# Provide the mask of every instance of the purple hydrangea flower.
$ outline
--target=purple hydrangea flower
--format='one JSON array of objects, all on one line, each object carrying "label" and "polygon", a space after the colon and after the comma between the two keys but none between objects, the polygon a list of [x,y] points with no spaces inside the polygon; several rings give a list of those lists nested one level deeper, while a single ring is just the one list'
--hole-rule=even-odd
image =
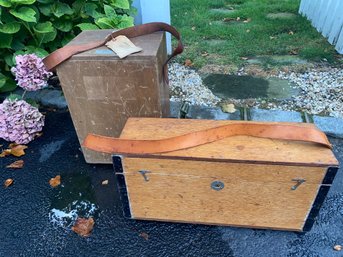
[{"label": "purple hydrangea flower", "polygon": [[39,112],[38,108],[32,106],[23,100],[12,100],[6,99],[0,106],[0,137],[10,142],[14,142],[18,144],[26,144],[33,140],[37,134],[37,133],[41,131],[44,125],[44,115]]},{"label": "purple hydrangea flower", "polygon": [[26,54],[24,55],[19,55],[15,57],[16,61],[16,66],[11,69],[12,73],[15,75],[17,83],[19,86],[28,91],[35,91],[41,89],[46,86],[47,86],[47,82],[48,78],[53,74],[47,71],[41,58],[34,54]]}]

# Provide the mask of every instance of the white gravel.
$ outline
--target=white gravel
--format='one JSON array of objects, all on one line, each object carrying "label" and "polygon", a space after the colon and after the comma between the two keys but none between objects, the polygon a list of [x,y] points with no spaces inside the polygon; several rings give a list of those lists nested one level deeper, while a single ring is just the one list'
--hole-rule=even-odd
[{"label": "white gravel", "polygon": [[178,101],[188,101],[191,105],[196,105],[215,106],[221,99],[217,97],[205,86],[204,86],[201,78],[198,73],[194,70],[177,63],[173,63],[169,65],[169,85],[171,93],[171,100]]},{"label": "white gravel", "polygon": [[[246,103],[251,107],[257,107],[271,109],[304,111],[313,114],[320,114],[343,118],[343,69],[335,68],[325,66],[323,67],[319,66],[316,68],[312,68],[307,71],[302,73],[298,72],[280,72],[276,77],[287,80],[294,83],[299,89],[300,93],[288,100],[280,101],[273,99],[253,99],[241,100],[229,99],[232,103],[244,105]],[[169,68],[169,74],[171,93],[171,100],[188,101],[192,104],[211,106],[217,105],[222,99],[215,96],[212,93],[203,83],[201,78],[198,73],[194,70],[177,63],[172,63]],[[238,75],[245,75],[245,72],[240,71]]]},{"label": "white gravel", "polygon": [[299,87],[301,91],[299,95],[292,97],[292,101],[283,103],[287,109],[293,108],[300,109],[312,114],[318,114],[322,113],[337,117],[343,117],[343,69],[333,68],[325,67],[327,68],[316,69],[312,69],[304,73],[296,73],[292,72],[288,73],[280,72],[278,76],[279,78],[286,79],[294,83]]}]

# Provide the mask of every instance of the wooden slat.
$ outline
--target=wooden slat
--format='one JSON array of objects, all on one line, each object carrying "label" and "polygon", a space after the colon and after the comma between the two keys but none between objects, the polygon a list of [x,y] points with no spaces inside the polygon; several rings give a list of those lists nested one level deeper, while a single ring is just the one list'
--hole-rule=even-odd
[{"label": "wooden slat", "polygon": [[[218,163],[199,161],[189,161],[158,159],[139,159],[125,157],[124,162],[124,171],[129,197],[132,217],[136,219],[149,219],[196,223],[219,224],[224,225],[301,231],[313,203],[321,182],[326,172],[325,168],[303,167],[290,167],[271,165],[239,165],[228,163]],[[211,189],[211,182],[221,180],[225,185],[224,189],[217,191]],[[290,190],[294,183],[293,178],[303,178],[308,180],[295,190]],[[147,174],[149,181],[145,181],[143,177],[138,171],[142,169],[151,172]]]},{"label": "wooden slat", "polygon": [[[289,165],[299,165],[326,166],[337,166],[338,162],[330,149],[314,144],[261,138],[246,136],[231,137],[208,144],[188,149],[176,151],[159,155],[154,153],[154,156],[174,157],[205,158],[245,162],[286,163]],[[223,121],[179,119],[158,119],[148,118],[142,119],[130,118],[127,122],[121,134],[120,138],[141,139],[159,139],[184,134],[190,132],[222,125],[236,123],[242,121]],[[308,126],[303,123],[302,126]]]},{"label": "wooden slat", "polygon": [[300,5],[299,12],[300,13],[308,18],[312,22],[313,26],[325,36],[331,44],[336,45],[336,48],[339,53],[343,54],[343,44],[340,39],[340,36],[343,32],[343,1],[339,0],[302,0]]}]

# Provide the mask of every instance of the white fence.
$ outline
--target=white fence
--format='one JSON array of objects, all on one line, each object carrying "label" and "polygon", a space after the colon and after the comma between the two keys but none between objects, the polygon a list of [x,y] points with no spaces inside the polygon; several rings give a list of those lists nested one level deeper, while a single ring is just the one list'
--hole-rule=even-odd
[{"label": "white fence", "polygon": [[313,26],[327,38],[330,43],[336,46],[336,50],[341,54],[343,54],[343,0],[302,0],[300,6],[299,13],[307,17],[311,21]]}]

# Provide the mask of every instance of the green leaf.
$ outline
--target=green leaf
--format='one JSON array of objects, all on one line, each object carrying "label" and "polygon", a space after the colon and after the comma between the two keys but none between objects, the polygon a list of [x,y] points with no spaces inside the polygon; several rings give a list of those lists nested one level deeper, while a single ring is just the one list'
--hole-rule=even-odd
[{"label": "green leaf", "polygon": [[34,107],[39,108],[39,103],[38,103],[33,99],[29,98],[24,100],[26,101],[26,102],[30,104],[30,105]]},{"label": "green leaf", "polygon": [[0,33],[0,48],[11,48],[12,39],[13,39],[12,35],[8,34],[6,34]]},{"label": "green leaf", "polygon": [[12,101],[17,100],[22,100],[22,96],[20,95],[11,93],[7,98],[8,99]]},{"label": "green leaf", "polygon": [[4,59],[7,65],[10,67],[14,66],[15,63],[13,57],[14,57],[13,54],[9,54],[5,56]]},{"label": "green leaf", "polygon": [[30,5],[36,2],[36,0],[10,0],[11,2],[15,4]]},{"label": "green leaf", "polygon": [[114,8],[108,5],[104,5],[104,10],[106,17],[111,18],[117,17],[116,10],[115,12]]},{"label": "green leaf", "polygon": [[68,32],[72,30],[73,26],[73,25],[72,21],[68,20],[57,20],[59,21],[55,21],[53,25],[54,25],[54,27],[61,31],[66,32]]},{"label": "green leaf", "polygon": [[40,3],[46,4],[50,3],[53,3],[55,1],[53,0],[36,0]]},{"label": "green leaf", "polygon": [[79,27],[82,31],[89,30],[96,30],[100,28],[95,25],[96,24],[89,23],[81,23],[75,26]]},{"label": "green leaf", "polygon": [[36,24],[33,28],[36,34],[42,34],[49,33],[54,31],[54,29],[51,22],[47,21],[49,22],[40,23]]},{"label": "green leaf", "polygon": [[17,86],[13,79],[12,79],[8,77],[6,77],[6,82],[0,89],[0,93],[10,92],[14,90]]},{"label": "green leaf", "polygon": [[26,50],[25,52],[26,54],[31,53],[35,53],[38,57],[43,58],[49,54],[47,51],[41,48],[39,48],[35,46],[28,46],[24,49]]},{"label": "green leaf", "polygon": [[2,24],[0,26],[0,32],[7,34],[13,34],[17,33],[20,29],[21,26],[20,23],[16,22],[10,22],[12,23]]},{"label": "green leaf", "polygon": [[125,15],[121,17],[120,22],[117,27],[119,29],[121,29],[133,26],[134,24],[134,18],[126,15]]},{"label": "green leaf", "polygon": [[38,7],[41,13],[46,16],[50,16],[52,13],[52,5],[50,4],[45,4],[43,5],[39,5]]},{"label": "green leaf", "polygon": [[7,7],[5,8],[11,7],[11,3],[10,0],[0,0],[0,6]]},{"label": "green leaf", "polygon": [[101,13],[97,11],[98,5],[97,5],[94,3],[86,3],[84,6],[83,11],[84,9],[84,13],[92,17],[93,18],[97,19],[105,16]]},{"label": "green leaf", "polygon": [[18,9],[18,11],[11,9],[9,12],[14,16],[17,18],[27,22],[37,22],[36,17],[35,18],[36,13],[35,10],[29,7],[22,7]]},{"label": "green leaf", "polygon": [[54,15],[59,18],[64,15],[66,14],[68,15],[72,15],[74,13],[73,9],[71,9],[69,5],[65,3],[57,2],[53,5],[53,6],[52,10]]},{"label": "green leaf", "polygon": [[95,21],[96,25],[97,25],[102,29],[108,29],[115,28],[117,24],[118,23],[114,20],[106,17],[101,17],[103,18],[100,18]]},{"label": "green leaf", "polygon": [[7,77],[1,73],[0,74],[0,90],[6,83]]},{"label": "green leaf", "polygon": [[130,9],[130,4],[128,0],[111,0],[110,3],[111,1],[111,5],[117,8],[126,9]]},{"label": "green leaf", "polygon": [[37,38],[39,42],[39,46],[43,43],[47,43],[52,41],[56,38],[57,32],[57,31],[54,27],[52,32],[40,34],[36,34],[37,36]]}]

